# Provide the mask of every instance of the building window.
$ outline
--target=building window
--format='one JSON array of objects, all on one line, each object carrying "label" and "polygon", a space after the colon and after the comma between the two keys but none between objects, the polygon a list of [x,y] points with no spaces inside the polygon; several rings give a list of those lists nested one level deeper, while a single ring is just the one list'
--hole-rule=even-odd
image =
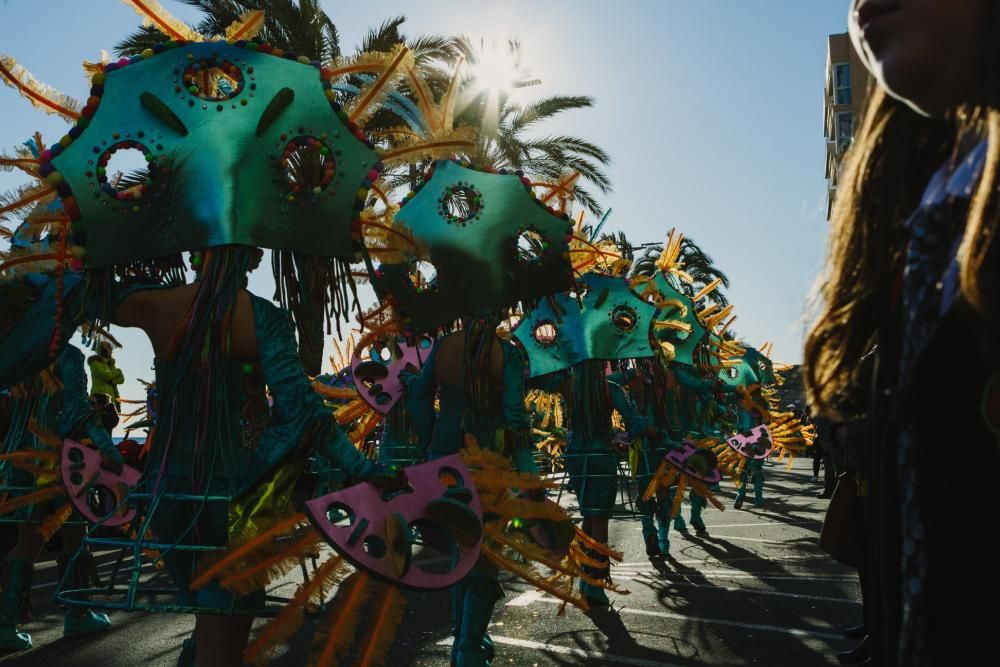
[{"label": "building window", "polygon": [[853,117],[851,112],[840,112],[836,114],[836,135],[837,149],[838,153],[842,153],[848,149],[851,143],[853,136]]},{"label": "building window", "polygon": [[834,85],[834,100],[836,105],[847,104],[851,104],[852,99],[851,90],[850,64],[846,63],[838,63],[833,65]]}]

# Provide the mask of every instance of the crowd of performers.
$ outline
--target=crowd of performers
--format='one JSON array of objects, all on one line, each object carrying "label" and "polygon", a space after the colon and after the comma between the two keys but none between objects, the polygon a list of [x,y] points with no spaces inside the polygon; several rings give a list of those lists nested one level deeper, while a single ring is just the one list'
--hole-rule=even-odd
[{"label": "crowd of performers", "polygon": [[[90,66],[91,94],[82,107],[37,82],[9,58],[2,59],[2,78],[35,104],[74,123],[65,136],[47,146],[38,135],[2,160],[35,180],[0,209],[14,228],[0,268],[0,385],[10,409],[4,428],[0,513],[18,522],[19,542],[3,563],[0,604],[0,649],[27,649],[32,639],[19,628],[31,587],[31,570],[45,540],[63,531],[57,601],[65,607],[67,636],[108,630],[108,610],[192,613],[197,619],[180,663],[217,666],[262,663],[303,624],[305,612],[324,611],[314,643],[316,664],[380,664],[406,606],[402,589],[451,589],[454,629],[453,662],[460,667],[489,664],[494,652],[487,632],[503,570],[582,610],[609,605],[608,591],[625,594],[613,579],[609,520],[637,512],[649,557],[669,553],[669,528],[684,526],[681,508],[688,498],[691,528],[706,531],[702,514],[729,477],[736,490],[734,504],[765,505],[765,461],[792,462],[814,436],[777,398],[778,374],[768,355],[729,336],[734,311],[708,299],[716,283],[694,287],[680,260],[681,234],[670,232],[656,266],[633,268],[622,241],[604,240],[571,213],[576,173],[552,182],[471,163],[474,130],[453,125],[454,86],[432,87],[405,47],[328,64],[252,41],[263,16],[252,13],[212,40],[155,11],[149,17],[167,35],[163,43],[134,58]],[[144,444],[118,447],[111,437],[121,378],[110,353],[113,327],[141,328],[152,346],[156,376],[143,410]],[[326,376],[308,377],[297,343],[320,325],[353,321],[357,337]],[[265,249],[270,253],[279,304],[247,292],[248,274],[260,264]],[[110,157],[124,149],[141,152],[148,167],[125,177],[108,172]],[[304,563],[302,583],[287,600],[268,594],[268,585]],[[96,398],[89,397],[77,338],[97,350],[90,364]],[[370,281],[379,302],[362,313],[353,287],[358,280]],[[98,579],[91,551],[119,552],[113,571]],[[365,127],[376,112],[394,114],[401,125],[388,130]],[[149,583],[138,571],[149,563],[165,571],[169,585]],[[561,479],[575,495],[579,518],[559,502]],[[410,174],[410,191],[398,200],[398,174]],[[250,638],[251,622],[261,615],[271,619]]]}]

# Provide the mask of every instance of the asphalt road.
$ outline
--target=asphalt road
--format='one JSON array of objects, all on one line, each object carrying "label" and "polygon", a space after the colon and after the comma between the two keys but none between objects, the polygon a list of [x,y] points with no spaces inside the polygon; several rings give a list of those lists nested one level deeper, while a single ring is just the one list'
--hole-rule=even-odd
[{"label": "asphalt road", "polygon": [[[820,486],[811,482],[810,462],[802,458],[791,472],[781,467],[767,467],[766,506],[758,509],[747,503],[742,510],[706,511],[709,536],[672,532],[670,557],[652,564],[645,556],[637,519],[628,518],[612,521],[611,542],[624,553],[623,563],[613,569],[613,576],[630,590],[629,596],[613,595],[613,610],[586,614],[570,607],[560,616],[557,601],[516,581],[505,582],[507,597],[498,604],[490,632],[496,645],[496,665],[625,665],[644,667],[679,665],[755,665],[801,667],[836,664],[835,652],[851,645],[840,637],[840,629],[860,622],[859,589],[856,573],[831,561],[816,546],[826,501],[815,498]],[[33,604],[38,617],[26,626],[36,640],[34,650],[0,656],[2,665],[58,667],[175,665],[180,643],[192,631],[193,618],[179,615],[113,612],[114,630],[96,638],[62,639],[62,614],[53,604],[55,564],[50,560],[40,563],[34,580]],[[447,592],[408,595],[407,615],[388,656],[387,665],[447,666],[450,647],[450,612]],[[309,636],[320,620],[314,617],[271,664],[282,666],[305,665],[309,651]],[[298,580],[292,576],[277,587],[277,593],[290,594]],[[729,505],[735,492],[728,481],[720,497]],[[565,493],[561,500],[571,509],[576,499]],[[113,554],[100,554],[99,561],[107,567]]]}]

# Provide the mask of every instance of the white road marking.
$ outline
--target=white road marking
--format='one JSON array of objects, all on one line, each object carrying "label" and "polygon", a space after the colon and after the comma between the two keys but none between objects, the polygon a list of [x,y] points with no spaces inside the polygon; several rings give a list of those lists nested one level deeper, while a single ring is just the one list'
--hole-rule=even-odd
[{"label": "white road marking", "polygon": [[[702,584],[686,582],[678,582],[654,578],[649,576],[641,574],[633,578],[654,582],[669,583],[672,587],[687,588],[703,588],[721,591],[790,598],[857,605],[859,601],[827,596],[819,596],[749,588],[744,588],[733,586],[719,586],[711,584]],[[620,577],[627,579],[632,577]]]},{"label": "white road marking", "polygon": [[[621,665],[629,665],[637,667],[681,667],[671,663],[617,655],[546,643],[508,637],[490,634],[490,637],[495,644],[501,644],[537,650],[545,652],[604,661]],[[449,638],[440,641],[436,644],[444,646],[450,646],[453,640]]]},{"label": "white road marking", "polygon": [[[830,640],[842,640],[843,636],[839,633],[828,633],[810,630],[739,622],[730,620],[691,616],[683,614],[648,610],[625,607],[615,609],[620,614],[632,614],[650,616],[703,624],[732,626],[746,629],[780,633],[800,637],[809,637]],[[554,604],[562,604],[561,600],[546,597],[539,601]]]},{"label": "white road marking", "polygon": [[506,606],[513,606],[518,607],[527,606],[541,599],[545,596],[545,592],[538,589],[532,589],[521,594],[506,603]]},{"label": "white road marking", "polygon": [[[727,559],[718,559],[709,556],[704,559],[689,559],[672,561],[681,564],[707,564],[712,562],[725,563],[749,561],[758,561],[765,560],[761,557],[743,557]],[[766,557],[767,562],[786,562],[823,560],[829,563],[832,562],[830,558],[827,554],[818,554],[813,556]],[[645,561],[614,563],[614,567],[628,567],[649,566],[649,560]]]},{"label": "white road marking", "polygon": [[612,577],[619,576],[623,578],[634,578],[640,576],[650,576],[659,578],[674,577],[691,577],[700,576],[705,578],[714,577],[733,579],[753,579],[777,581],[829,581],[833,582],[840,581],[857,581],[857,575],[822,575],[808,576],[786,575],[767,575],[734,570],[705,570],[694,573],[674,572],[660,572],[656,570],[630,571],[623,571],[612,569]]}]

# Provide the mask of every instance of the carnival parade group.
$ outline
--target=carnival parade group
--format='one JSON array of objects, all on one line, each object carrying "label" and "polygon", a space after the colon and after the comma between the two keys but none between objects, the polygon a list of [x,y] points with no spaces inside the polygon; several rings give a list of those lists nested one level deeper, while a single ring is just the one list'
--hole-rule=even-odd
[{"label": "carnival parade group", "polygon": [[[506,579],[513,577],[587,613],[608,613],[627,590],[614,575],[622,555],[609,540],[609,523],[637,517],[647,557],[667,557],[673,529],[707,532],[703,512],[767,505],[766,470],[813,453],[814,442],[851,447],[854,464],[840,478],[822,536],[823,550],[860,570],[865,617],[843,662],[909,666],[986,654],[997,578],[962,573],[957,554],[989,553],[984,533],[1000,439],[995,250],[1000,152],[996,41],[1000,10],[988,2],[858,0],[850,6],[851,35],[878,83],[839,181],[819,310],[807,339],[803,375],[810,408],[782,397],[783,367],[766,342],[755,347],[733,334],[736,309],[721,293],[722,279],[700,279],[688,271],[692,245],[678,224],[658,230],[655,248],[585,219],[579,173],[570,162],[544,174],[491,161],[480,128],[461,122],[455,104],[469,94],[461,70],[435,71],[403,45],[325,62],[258,39],[267,15],[249,11],[216,35],[199,34],[153,2],[127,2],[162,35],[138,54],[86,64],[90,93],[79,102],[40,83],[10,57],[0,56],[0,79],[33,105],[70,123],[62,138],[21,137],[0,168],[24,174],[26,185],[0,200],[0,517],[18,531],[0,571],[0,651],[27,650],[33,568],[47,542],[59,535],[57,601],[68,637],[106,633],[111,610],[194,614],[195,628],[178,658],[183,665],[266,664],[312,615],[320,615],[310,657],[315,665],[382,665],[401,626],[408,590],[450,591],[454,666],[488,666],[499,655],[487,631]],[[150,341],[155,372],[144,397],[121,396],[116,328],[139,328]],[[249,276],[266,259],[273,269],[273,300],[248,292]],[[99,577],[93,553],[119,553],[114,571]],[[127,151],[143,166],[122,174],[111,161]],[[268,592],[290,576],[298,585],[288,598]],[[330,372],[321,372],[323,341],[333,339]],[[151,566],[164,574],[154,586],[139,570]]]}]

